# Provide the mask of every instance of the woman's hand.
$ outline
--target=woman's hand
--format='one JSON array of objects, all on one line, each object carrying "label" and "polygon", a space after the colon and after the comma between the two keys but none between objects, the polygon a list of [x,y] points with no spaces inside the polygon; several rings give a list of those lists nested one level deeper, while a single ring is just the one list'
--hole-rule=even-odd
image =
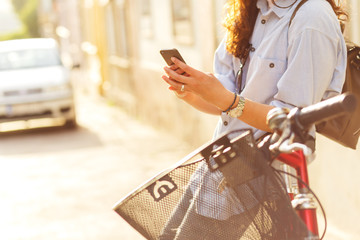
[{"label": "woman's hand", "polygon": [[163,68],[168,76],[163,75],[162,78],[170,85],[169,89],[174,91],[181,97],[182,93],[183,94],[191,93],[199,96],[207,102],[215,106],[220,109],[226,109],[231,102],[234,94],[225,89],[218,79],[211,73],[207,74],[197,70],[191,67],[186,64],[175,58],[171,58],[175,65]]},{"label": "woman's hand", "polygon": [[[175,58],[170,59],[175,63],[170,67],[165,67],[164,69],[167,75],[162,77],[170,86],[169,88],[179,94],[185,94],[184,100],[198,109],[204,112],[218,115],[230,106],[234,99],[234,93],[227,90],[213,74],[207,74],[197,70]],[[269,105],[262,104],[246,99],[245,108],[244,106],[243,113],[239,118],[239,119],[248,124],[256,128],[269,132],[271,131],[266,124],[266,118],[267,114],[273,107]],[[184,91],[181,91],[182,87]]]},{"label": "woman's hand", "polygon": [[[185,98],[188,94],[188,92],[184,91],[184,88],[182,92],[180,87],[180,89],[173,87],[170,83],[169,90],[173,91],[176,95],[178,97],[181,99]],[[169,67],[172,71],[173,71],[180,75],[184,75],[187,76],[189,75],[186,73],[180,68],[176,65],[174,64]],[[175,80],[173,79],[172,79],[173,81]]]}]

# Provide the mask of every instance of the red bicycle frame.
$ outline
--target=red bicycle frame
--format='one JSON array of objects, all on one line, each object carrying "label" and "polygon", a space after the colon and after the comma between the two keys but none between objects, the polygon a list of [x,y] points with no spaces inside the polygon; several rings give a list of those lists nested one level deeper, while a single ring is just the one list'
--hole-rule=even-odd
[{"label": "red bicycle frame", "polygon": [[[308,189],[305,184],[309,185],[309,181],[306,158],[301,150],[290,153],[281,153],[276,159],[292,167],[296,170],[296,173],[300,180],[298,180],[299,193],[308,193]],[[301,208],[296,210],[300,217],[304,222],[310,231],[318,237],[318,228],[316,212],[316,208]]]}]

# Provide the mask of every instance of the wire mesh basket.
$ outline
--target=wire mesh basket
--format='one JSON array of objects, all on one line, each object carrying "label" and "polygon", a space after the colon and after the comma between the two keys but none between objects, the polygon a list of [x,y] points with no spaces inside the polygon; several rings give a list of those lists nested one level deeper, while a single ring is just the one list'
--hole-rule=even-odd
[{"label": "wire mesh basket", "polygon": [[254,239],[285,240],[304,239],[309,233],[306,227],[293,209],[285,187],[279,175],[271,168],[270,163],[265,154],[256,145],[251,130],[240,132],[232,132],[223,136],[190,154],[169,170],[164,171],[135,190],[115,205],[114,210],[134,228],[147,239],[166,240],[194,240],[203,239],[210,240]]}]

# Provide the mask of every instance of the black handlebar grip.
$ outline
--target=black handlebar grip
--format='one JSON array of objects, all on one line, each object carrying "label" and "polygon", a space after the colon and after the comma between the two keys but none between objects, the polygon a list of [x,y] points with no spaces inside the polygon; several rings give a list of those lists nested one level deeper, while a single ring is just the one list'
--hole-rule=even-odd
[{"label": "black handlebar grip", "polygon": [[356,109],[357,103],[357,99],[355,95],[349,93],[345,93],[335,97],[322,101],[316,104],[305,107],[298,111],[296,115],[297,120],[301,125],[306,127],[326,120],[347,113],[351,113]]}]

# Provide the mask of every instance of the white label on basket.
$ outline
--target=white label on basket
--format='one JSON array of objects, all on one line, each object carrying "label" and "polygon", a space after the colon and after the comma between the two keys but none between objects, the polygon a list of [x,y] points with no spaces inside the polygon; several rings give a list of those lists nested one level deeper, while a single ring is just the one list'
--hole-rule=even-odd
[{"label": "white label on basket", "polygon": [[177,187],[175,183],[169,175],[166,175],[149,186],[147,189],[150,194],[154,199],[154,200],[158,202],[159,201],[173,192],[177,189]]}]

